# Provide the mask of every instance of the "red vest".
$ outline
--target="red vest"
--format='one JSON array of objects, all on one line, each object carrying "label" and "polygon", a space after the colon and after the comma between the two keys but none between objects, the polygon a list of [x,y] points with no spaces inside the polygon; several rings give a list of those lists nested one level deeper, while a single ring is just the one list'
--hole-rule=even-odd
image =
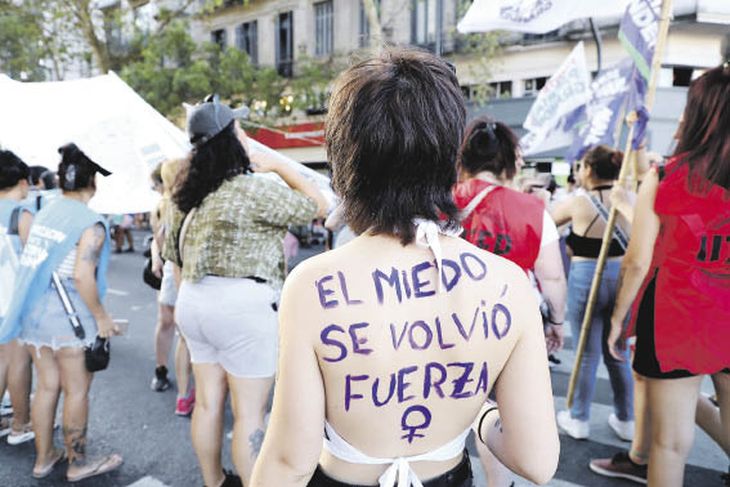
[{"label": "red vest", "polygon": [[675,157],[667,164],[664,177],[658,187],[654,208],[661,225],[654,248],[651,268],[639,297],[635,302],[632,316],[636,316],[643,292],[650,281],[656,276],[654,319],[656,355],[662,371],[684,369],[696,374],[713,373],[730,366],[730,193],[717,185],[710,186],[709,192],[699,193],[689,187],[689,165],[679,163]]},{"label": "red vest", "polygon": [[[472,244],[506,258],[514,262],[526,271],[532,271],[540,249],[544,214],[544,205],[537,197],[499,186],[488,194],[462,222],[465,231],[464,238]],[[476,195],[492,183],[474,178],[457,185],[454,190],[454,199],[458,208],[464,209]]]}]

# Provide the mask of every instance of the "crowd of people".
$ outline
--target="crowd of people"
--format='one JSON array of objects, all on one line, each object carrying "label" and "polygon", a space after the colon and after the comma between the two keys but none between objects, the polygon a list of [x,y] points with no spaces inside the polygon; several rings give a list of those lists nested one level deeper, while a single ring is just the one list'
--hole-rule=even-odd
[{"label": "crowd of people", "polygon": [[[473,431],[490,487],[509,487],[515,474],[541,485],[553,478],[559,462],[558,428],[576,440],[590,437],[589,421],[599,362],[606,364],[614,397],[609,428],[631,448],[588,465],[597,474],[665,487],[681,486],[696,422],[730,455],[730,110],[730,61],[705,73],[691,84],[674,154],[666,160],[638,150],[640,188],[637,195],[618,181],[624,154],[606,146],[591,147],[573,166],[575,188],[559,197],[520,175],[524,164],[517,137],[506,124],[483,116],[469,122],[454,68],[436,56],[417,50],[391,49],[345,70],[336,81],[328,108],[325,137],[338,206],[333,210],[319,188],[292,166],[252,146],[238,122],[248,114],[210,96],[187,112],[188,158],[164,162],[152,177],[163,198],[151,217],[150,272],[159,278],[153,390],[162,392],[174,386],[167,370],[175,337],[176,415],[192,415],[191,436],[205,486],[379,486],[470,487],[475,482],[464,444]],[[43,478],[66,459],[68,482],[110,472],[123,464],[121,455],[87,456],[88,397],[94,373],[107,367],[109,337],[123,332],[123,323],[113,321],[103,306],[112,240],[108,220],[87,207],[96,190],[96,177],[110,172],[72,143],[59,149],[58,190],[46,172],[31,181],[32,170],[10,151],[0,151],[0,261],[9,254],[13,288],[0,295],[0,397],[8,388],[13,417],[1,419],[0,432],[11,445],[35,439],[36,457],[32,477]],[[564,346],[566,320],[573,340],[587,334],[572,408],[555,414],[548,359]],[[332,249],[302,262],[287,275],[284,240],[289,227],[328,217],[327,228],[341,228]],[[588,329],[581,329],[610,211],[619,212]],[[231,396],[233,472],[223,466],[224,410]],[[62,392],[64,449],[53,444],[55,413]],[[122,215],[114,244],[120,252],[131,221]],[[710,375],[717,395],[701,396],[700,383]],[[30,401],[32,366],[36,370],[35,394]],[[28,198],[33,185],[47,190]]]}]

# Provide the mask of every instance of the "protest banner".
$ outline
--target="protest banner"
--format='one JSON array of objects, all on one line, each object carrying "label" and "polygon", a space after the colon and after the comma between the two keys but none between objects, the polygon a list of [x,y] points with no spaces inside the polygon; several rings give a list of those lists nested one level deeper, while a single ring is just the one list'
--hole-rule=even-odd
[{"label": "protest banner", "polygon": [[576,19],[589,17],[596,18],[611,16],[620,16],[626,8],[627,0],[614,0],[610,1],[596,0],[475,0],[456,28],[462,33],[483,32],[494,30],[505,30],[539,34],[545,33],[556,29],[562,25]]},{"label": "protest banner", "polygon": [[523,124],[524,128],[528,130],[528,134],[522,138],[521,143],[524,155],[530,155],[554,148],[570,145],[573,136],[572,131],[573,126],[580,117],[582,108],[590,98],[590,76],[585,59],[584,44],[580,42],[546,83],[537,96]]}]

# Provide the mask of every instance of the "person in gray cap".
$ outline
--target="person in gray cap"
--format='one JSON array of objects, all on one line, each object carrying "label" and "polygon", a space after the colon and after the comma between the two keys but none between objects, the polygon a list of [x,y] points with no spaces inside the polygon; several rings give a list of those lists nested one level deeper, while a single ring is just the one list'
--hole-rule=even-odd
[{"label": "person in gray cap", "polygon": [[[224,411],[227,391],[231,390],[234,421],[232,457],[236,469],[247,485],[264,436],[264,414],[275,372],[277,349],[277,326],[276,299],[283,280],[283,241],[288,225],[306,223],[325,214],[327,202],[316,186],[290,166],[265,153],[248,151],[248,141],[236,120],[247,115],[248,109],[233,110],[212,96],[194,107],[188,107],[187,130],[193,149],[189,165],[183,168],[173,199],[178,211],[166,236],[163,257],[181,267],[181,282],[176,308],[176,320],[190,350],[196,386],[196,404],[192,419],[192,439],[206,486],[241,486],[241,478],[223,470],[221,459]],[[285,185],[250,173],[271,171],[281,177]]]}]

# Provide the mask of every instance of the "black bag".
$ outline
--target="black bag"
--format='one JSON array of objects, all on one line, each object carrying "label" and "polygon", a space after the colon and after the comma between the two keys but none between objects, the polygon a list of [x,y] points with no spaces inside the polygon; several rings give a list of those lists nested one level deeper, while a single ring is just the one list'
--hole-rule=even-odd
[{"label": "black bag", "polygon": [[152,257],[147,257],[143,271],[143,281],[149,286],[156,290],[161,290],[161,278],[154,274],[152,270]]},{"label": "black bag", "polygon": [[[108,339],[97,336],[94,343],[90,346],[85,347],[85,366],[89,372],[95,372],[103,370],[107,368],[110,360],[110,343]],[[86,335],[85,331],[79,320],[75,310],[66,290],[58,274],[55,271],[52,275],[52,282],[58,294],[64,308],[67,314],[72,328],[76,337],[80,340],[85,339]]]},{"label": "black bag", "polygon": [[86,369],[90,372],[95,372],[103,370],[107,368],[110,360],[110,340],[108,339],[97,336],[94,343],[92,345],[85,348],[85,361]]}]

